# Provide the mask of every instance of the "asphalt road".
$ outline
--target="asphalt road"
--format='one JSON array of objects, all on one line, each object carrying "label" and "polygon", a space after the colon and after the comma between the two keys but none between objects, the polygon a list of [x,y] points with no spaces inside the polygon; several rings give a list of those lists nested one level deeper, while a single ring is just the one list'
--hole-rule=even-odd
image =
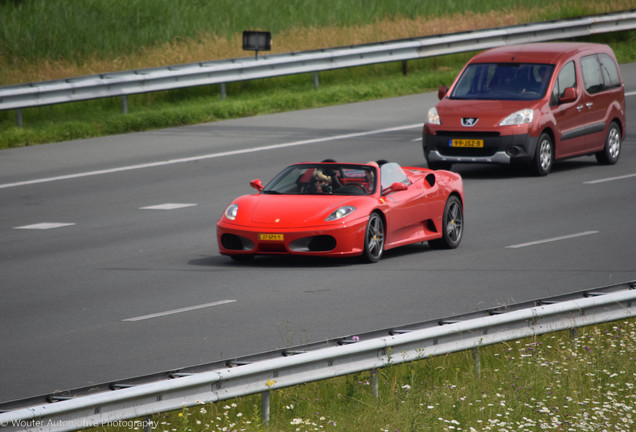
[{"label": "asphalt road", "polygon": [[[425,111],[437,101],[433,93],[384,100],[103,138],[0,151],[0,402],[307,343],[636,279],[636,137],[630,128],[618,165],[600,167],[592,156],[557,163],[549,177],[537,178],[516,172],[508,167],[457,165],[453,168],[464,176],[466,190],[465,235],[459,250],[438,251],[421,244],[387,252],[379,264],[365,265],[353,260],[326,260],[261,257],[242,265],[218,254],[214,225],[228,203],[238,195],[252,192],[248,182],[255,178],[267,180],[289,163],[330,157],[343,161],[393,160],[403,165],[425,166],[419,132]],[[636,64],[622,67],[626,84],[629,120],[633,125],[636,108]]]}]

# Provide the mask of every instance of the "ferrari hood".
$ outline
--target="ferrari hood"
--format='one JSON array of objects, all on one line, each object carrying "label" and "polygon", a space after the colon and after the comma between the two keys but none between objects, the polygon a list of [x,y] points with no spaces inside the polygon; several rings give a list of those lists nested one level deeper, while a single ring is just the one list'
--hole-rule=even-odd
[{"label": "ferrari hood", "polygon": [[[284,227],[307,226],[315,223],[320,224],[324,223],[327,216],[340,207],[346,205],[353,205],[351,197],[347,197],[331,195],[308,195],[304,196],[292,195],[273,195],[261,194],[251,196],[249,200],[243,200],[239,204],[239,213],[249,212],[249,220],[251,224],[279,226]],[[242,216],[248,217],[247,213]]]}]

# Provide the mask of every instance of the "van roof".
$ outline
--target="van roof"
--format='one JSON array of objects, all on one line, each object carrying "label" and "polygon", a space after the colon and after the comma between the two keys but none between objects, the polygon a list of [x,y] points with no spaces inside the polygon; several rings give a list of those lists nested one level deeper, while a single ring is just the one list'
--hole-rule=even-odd
[{"label": "van roof", "polygon": [[502,46],[490,49],[474,56],[471,62],[487,63],[488,62],[538,63],[555,64],[577,53],[586,51],[603,52],[613,55],[610,47],[604,44],[575,42],[546,42],[544,43],[536,43]]}]

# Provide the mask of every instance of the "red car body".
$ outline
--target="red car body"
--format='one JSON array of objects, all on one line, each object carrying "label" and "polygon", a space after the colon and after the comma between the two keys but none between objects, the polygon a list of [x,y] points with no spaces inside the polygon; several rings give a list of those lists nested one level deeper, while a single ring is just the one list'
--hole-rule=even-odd
[{"label": "red car body", "polygon": [[[217,224],[217,239],[220,253],[237,259],[248,258],[261,254],[285,254],[319,256],[352,256],[361,255],[371,262],[379,260],[384,250],[412,243],[427,241],[435,247],[456,248],[462,237],[464,191],[461,176],[455,173],[413,167],[403,168],[395,163],[383,164],[381,170],[376,163],[360,164],[319,162],[294,164],[288,167],[264,187],[258,179],[250,183],[259,193],[239,197],[232,202]],[[334,186],[327,191],[306,190],[311,181],[317,180],[316,173],[328,173]]]}]

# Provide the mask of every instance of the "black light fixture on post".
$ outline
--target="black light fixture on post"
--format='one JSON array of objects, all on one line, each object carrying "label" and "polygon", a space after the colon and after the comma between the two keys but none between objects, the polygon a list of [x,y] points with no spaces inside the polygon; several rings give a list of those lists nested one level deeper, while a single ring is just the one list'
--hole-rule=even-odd
[{"label": "black light fixture on post", "polygon": [[262,31],[243,31],[243,50],[248,50],[255,51],[255,59],[257,59],[259,51],[271,51],[271,33]]}]

